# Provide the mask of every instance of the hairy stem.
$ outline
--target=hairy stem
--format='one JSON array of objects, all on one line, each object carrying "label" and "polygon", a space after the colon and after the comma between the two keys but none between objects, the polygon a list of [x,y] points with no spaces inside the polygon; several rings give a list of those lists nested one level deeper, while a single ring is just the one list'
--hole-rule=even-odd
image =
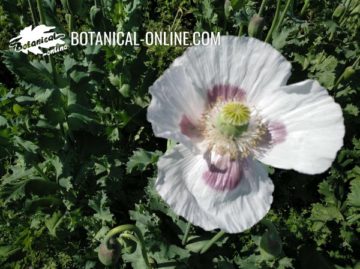
[{"label": "hairy stem", "polygon": [[201,249],[200,254],[203,254],[215,244],[225,233],[224,231],[220,231]]},{"label": "hairy stem", "polygon": [[[41,3],[41,0],[36,0],[37,2],[37,6],[41,24],[45,24],[46,23],[44,13],[43,7]],[[49,55],[49,59],[51,67],[51,72],[53,76],[53,81],[56,86],[57,83],[55,68],[55,64],[53,59],[51,55]]]},{"label": "hairy stem", "polygon": [[272,37],[272,34],[277,24],[278,19],[280,10],[281,2],[281,0],[277,0],[277,4],[275,13],[272,23],[271,27],[266,37],[265,42],[269,42]]},{"label": "hairy stem", "polygon": [[182,245],[185,245],[186,244],[188,239],[191,226],[191,224],[192,223],[188,222],[186,228],[184,236],[182,240]]},{"label": "hairy stem", "polygon": [[139,241],[141,248],[142,255],[146,265],[148,269],[152,269],[151,268],[149,261],[149,260],[145,246],[145,242],[141,232],[138,228],[137,226],[130,224],[124,224],[126,225],[121,225],[110,230],[105,237],[105,244],[109,247],[109,242],[110,238],[125,231],[133,231],[136,235]]},{"label": "hairy stem", "polygon": [[37,25],[37,20],[36,15],[33,4],[32,0],[28,0],[29,8],[30,8],[30,12],[31,14],[34,27]]},{"label": "hairy stem", "polygon": [[263,12],[264,12],[265,6],[267,0],[262,0],[261,6],[260,7],[258,13],[259,16],[262,16]]},{"label": "hairy stem", "polygon": [[275,31],[279,30],[279,29],[281,26],[284,20],[289,8],[291,3],[292,3],[293,0],[287,0],[285,7],[281,15]]},{"label": "hairy stem", "polygon": [[305,0],[304,4],[300,12],[301,16],[303,16],[305,12],[309,5],[310,1],[309,0]]},{"label": "hairy stem", "polygon": [[43,8],[41,2],[41,0],[36,0],[37,2],[37,6],[40,19],[40,23],[42,24],[45,24],[45,18]]}]

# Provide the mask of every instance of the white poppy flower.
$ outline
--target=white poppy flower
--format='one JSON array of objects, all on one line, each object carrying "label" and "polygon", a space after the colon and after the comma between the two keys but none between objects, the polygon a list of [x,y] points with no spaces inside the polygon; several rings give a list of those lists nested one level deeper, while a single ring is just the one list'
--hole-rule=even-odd
[{"label": "white poppy flower", "polygon": [[159,159],[156,188],[159,193],[177,214],[182,216],[192,223],[208,230],[219,228],[228,233],[238,233],[250,228],[266,215],[272,202],[273,184],[267,173],[265,164],[284,169],[293,169],[302,173],[311,174],[322,173],[330,167],[343,143],[344,127],[341,108],[317,81],[309,80],[289,85],[285,85],[291,73],[291,64],[277,51],[269,45],[256,39],[222,36],[220,45],[191,47],[169,67],[150,89],[152,100],[148,109],[148,119],[151,123],[156,136],[174,140],[180,143]]}]

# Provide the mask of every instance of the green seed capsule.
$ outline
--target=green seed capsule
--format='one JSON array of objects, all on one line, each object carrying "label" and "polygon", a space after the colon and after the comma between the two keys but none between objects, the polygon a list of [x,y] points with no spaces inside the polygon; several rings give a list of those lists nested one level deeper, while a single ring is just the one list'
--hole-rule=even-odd
[{"label": "green seed capsule", "polygon": [[101,263],[107,266],[114,264],[119,260],[120,256],[120,245],[117,241],[116,239],[110,238],[108,246],[104,241],[100,246],[98,252],[98,257]]},{"label": "green seed capsule", "polygon": [[344,71],[343,76],[344,80],[348,80],[349,79],[354,75],[355,71],[355,70],[352,66],[348,66]]},{"label": "green seed capsule", "polygon": [[251,18],[249,25],[248,26],[248,33],[250,37],[257,37],[261,34],[264,24],[264,18],[256,14]]},{"label": "green seed capsule", "polygon": [[339,4],[334,11],[332,16],[334,17],[332,18],[338,18],[342,16],[345,11],[346,8],[345,7],[343,4]]}]

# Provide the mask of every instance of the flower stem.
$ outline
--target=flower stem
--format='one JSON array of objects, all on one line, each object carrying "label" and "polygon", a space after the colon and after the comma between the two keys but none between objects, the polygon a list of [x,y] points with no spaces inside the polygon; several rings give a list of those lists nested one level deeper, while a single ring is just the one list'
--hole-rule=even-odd
[{"label": "flower stem", "polygon": [[293,0],[287,0],[285,7],[281,15],[275,31],[277,31],[281,26],[284,20],[289,8],[291,3],[292,3]]},{"label": "flower stem", "polygon": [[266,37],[265,42],[267,42],[268,43],[272,37],[272,34],[274,30],[278,20],[281,3],[281,0],[277,0],[277,4],[275,14],[273,19],[272,24],[268,33]]},{"label": "flower stem", "polygon": [[182,240],[182,245],[185,245],[186,244],[188,239],[191,226],[191,224],[192,223],[188,222],[186,228],[184,236]]},{"label": "flower stem", "polygon": [[[345,76],[346,69],[345,69],[336,81],[334,87],[335,88],[341,83]],[[360,61],[360,55],[350,67],[355,68],[356,68],[356,66]]]},{"label": "flower stem", "polygon": [[[36,0],[37,2],[37,6],[41,24],[45,24],[46,22],[45,18],[44,13],[43,7],[40,0]],[[51,67],[51,72],[53,76],[53,81],[56,86],[57,83],[55,68],[55,64],[53,59],[51,55],[49,55],[49,59]]]},{"label": "flower stem", "polygon": [[30,12],[31,14],[34,27],[37,25],[37,20],[36,15],[32,1],[33,0],[28,0],[29,8],[30,8]]},{"label": "flower stem", "polygon": [[146,265],[148,269],[152,269],[151,268],[149,261],[149,260],[145,246],[145,242],[141,232],[135,225],[129,224],[124,224],[126,225],[121,225],[117,227],[114,228],[108,232],[104,239],[105,244],[110,248],[109,243],[110,238],[125,231],[134,231],[139,241],[141,248],[142,255]]},{"label": "flower stem", "polygon": [[259,16],[262,16],[263,12],[265,8],[265,5],[267,0],[262,0],[261,6],[260,7],[258,13]]},{"label": "flower stem", "polygon": [[43,24],[45,24],[45,18],[41,2],[40,0],[36,0],[37,2],[37,6],[39,14],[40,19],[40,23]]},{"label": "flower stem", "polygon": [[311,0],[305,0],[304,4],[300,12],[301,16],[303,16],[305,12],[309,5],[310,1]]},{"label": "flower stem", "polygon": [[201,249],[200,254],[203,254],[217,242],[225,233],[224,231],[220,231]]},{"label": "flower stem", "polygon": [[243,35],[243,32],[244,26],[242,23],[239,28],[238,37],[239,35],[239,37]]},{"label": "flower stem", "polygon": [[73,17],[72,15],[68,13],[68,14],[65,15],[68,25],[68,29],[69,35],[70,37],[73,27]]}]

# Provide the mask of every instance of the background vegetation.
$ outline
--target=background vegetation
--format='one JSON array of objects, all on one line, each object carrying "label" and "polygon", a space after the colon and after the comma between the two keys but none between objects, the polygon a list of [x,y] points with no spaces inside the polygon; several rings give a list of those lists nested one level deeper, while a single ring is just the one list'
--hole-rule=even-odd
[{"label": "background vegetation", "polygon": [[[359,68],[359,22],[360,1],[305,0],[279,1],[281,11],[269,35],[277,4],[274,0],[265,1],[260,11],[260,1],[242,0],[217,1],[213,0],[141,0],[64,0],[60,1],[2,0],[0,4],[0,46],[1,50],[0,77],[0,268],[105,268],[98,260],[97,248],[109,229],[122,224],[135,224],[143,234],[147,251],[154,268],[246,268],[316,268],[359,269],[360,199],[360,186],[359,93],[360,89]],[[39,3],[44,13],[43,23],[57,27],[57,31],[67,34],[71,31],[137,31],[140,36],[147,31],[210,31],[234,35],[254,35],[262,40],[266,39],[293,64],[291,83],[310,78],[317,79],[343,108],[346,127],[345,144],[330,170],[322,175],[312,176],[269,168],[275,185],[274,203],[266,219],[244,233],[223,236],[204,254],[198,253],[216,232],[207,232],[191,226],[189,239],[186,244],[181,243],[186,227],[186,222],[173,214],[153,190],[152,186],[156,173],[156,162],[166,149],[166,141],[154,137],[150,125],[146,120],[146,108],[150,99],[148,88],[155,80],[185,48],[157,46],[149,47],[71,47],[67,52],[55,54],[51,60],[8,50],[8,41],[26,26],[40,24],[38,9]],[[121,258],[113,268],[145,268],[140,246],[131,239],[132,232],[129,237],[122,237]],[[248,24],[257,12],[263,17],[263,26],[258,29],[248,31]]]}]

